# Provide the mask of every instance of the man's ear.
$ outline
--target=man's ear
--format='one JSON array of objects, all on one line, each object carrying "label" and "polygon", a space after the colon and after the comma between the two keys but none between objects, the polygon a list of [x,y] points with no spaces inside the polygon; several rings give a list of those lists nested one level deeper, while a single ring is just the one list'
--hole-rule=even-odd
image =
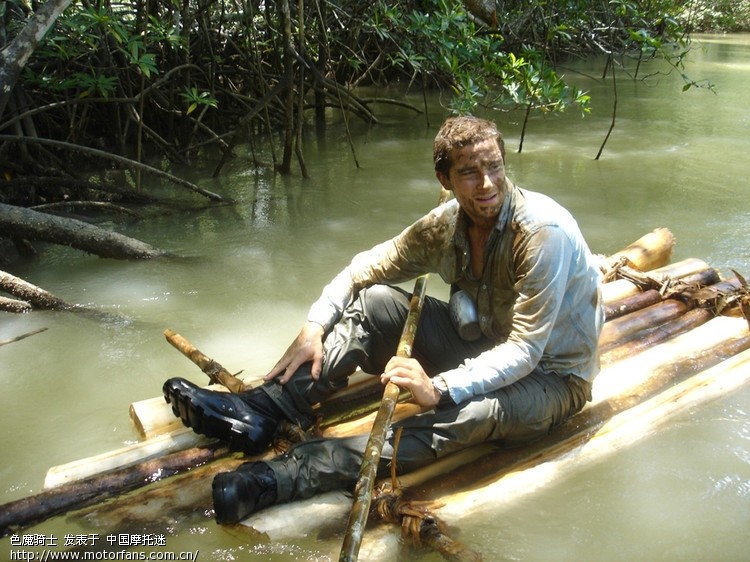
[{"label": "man's ear", "polygon": [[436,177],[445,190],[452,191],[452,186],[449,177],[444,173],[436,170]]}]

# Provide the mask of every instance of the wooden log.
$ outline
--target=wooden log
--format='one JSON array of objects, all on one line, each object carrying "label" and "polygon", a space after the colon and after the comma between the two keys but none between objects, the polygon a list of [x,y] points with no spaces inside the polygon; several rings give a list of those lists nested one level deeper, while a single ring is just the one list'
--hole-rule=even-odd
[{"label": "wooden log", "polygon": [[682,315],[690,308],[687,303],[674,299],[668,299],[605,323],[600,336],[599,343],[600,351],[604,352],[615,345],[629,342],[641,331],[647,328],[657,326]]},{"label": "wooden log", "polygon": [[90,457],[50,468],[47,473],[44,483],[44,488],[49,489],[58,487],[102,473],[129,466],[154,458],[160,455],[174,453],[184,449],[209,445],[210,441],[204,437],[198,435],[187,428],[183,428],[174,432],[166,433],[152,439],[123,447]]},{"label": "wooden log", "polygon": [[33,241],[40,240],[68,246],[103,257],[119,259],[152,258],[165,255],[165,253],[143,242],[78,220],[54,216],[24,208],[7,205],[0,203],[0,235],[12,238],[21,238]]},{"label": "wooden log", "polygon": [[43,521],[53,516],[101,502],[110,497],[141,487],[155,481],[205,463],[228,454],[228,448],[214,445],[184,450],[134,465],[80,480],[63,484],[55,488],[18,500],[0,506],[0,536],[5,536],[29,525]]},{"label": "wooden log", "polygon": [[31,304],[26,301],[22,300],[5,297],[0,296],[0,310],[8,312],[16,313],[20,313],[29,312],[32,308]]},{"label": "wooden log", "polygon": [[658,290],[651,289],[646,291],[625,297],[605,305],[605,318],[607,322],[657,303],[661,302],[662,297]]},{"label": "wooden log", "polygon": [[[656,289],[648,289],[641,293],[634,294],[605,305],[605,317],[607,321],[613,320],[662,301],[666,297]],[[713,267],[703,271],[680,278],[674,286],[670,288],[669,293],[678,297],[683,294],[694,292],[702,288],[720,283],[720,276]]]},{"label": "wooden log", "polygon": [[665,266],[670,262],[675,241],[674,235],[667,228],[658,228],[643,236],[623,249],[611,255],[606,261],[611,264],[616,264],[624,261],[642,271],[652,270]]},{"label": "wooden log", "polygon": [[0,289],[21,299],[29,303],[33,307],[38,309],[53,310],[70,310],[75,308],[75,305],[70,304],[50,293],[38,287],[4,271],[0,271]]},{"label": "wooden log", "polygon": [[[674,280],[698,273],[703,272],[711,268],[704,261],[696,258],[689,258],[679,262],[658,268],[648,272],[648,278],[652,279],[656,284],[664,283],[669,280]],[[608,282],[603,285],[602,292],[605,305],[639,293],[643,290],[639,285],[626,279],[618,279],[614,281]]]},{"label": "wooden log", "polygon": [[745,351],[706,371],[702,372],[642,403],[615,416],[594,433],[574,436],[539,455],[500,473],[491,480],[481,483],[476,490],[439,497],[443,505],[436,510],[437,514],[451,524],[455,524],[467,516],[491,505],[494,510],[500,505],[512,503],[567,475],[584,466],[598,461],[653,434],[676,416],[725,396],[750,382],[750,351]]},{"label": "wooden log", "polygon": [[637,333],[635,337],[630,341],[612,346],[601,354],[601,361],[603,365],[610,364],[634,355],[670,339],[679,334],[685,333],[707,322],[715,316],[713,312],[702,308],[690,310],[680,317],[653,328],[648,328]]}]

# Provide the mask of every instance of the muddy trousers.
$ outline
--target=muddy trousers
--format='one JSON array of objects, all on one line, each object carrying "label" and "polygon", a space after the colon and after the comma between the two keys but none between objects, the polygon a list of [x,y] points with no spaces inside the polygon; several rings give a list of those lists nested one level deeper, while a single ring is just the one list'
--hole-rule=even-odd
[{"label": "muddy trousers", "polygon": [[[394,430],[399,426],[403,428],[398,450],[395,455],[398,473],[409,472],[451,453],[479,443],[496,441],[507,447],[515,447],[547,434],[549,430],[580,410],[590,396],[590,384],[577,377],[535,371],[514,384],[454,406],[426,412],[396,424],[387,436],[379,467],[379,476],[388,475],[394,454],[393,445]],[[263,386],[287,416],[305,426],[311,423],[311,405],[322,400],[338,389],[346,386],[348,378],[359,366],[364,372],[380,374],[394,353],[407,315],[410,295],[397,288],[379,285],[363,291],[326,338],[324,345],[323,371],[318,381],[312,381],[308,367],[302,367],[285,386],[273,383]],[[347,438],[313,440],[298,444],[283,455],[267,463],[276,477],[278,503],[310,497],[317,493],[338,489],[352,489],[356,482],[368,435]],[[474,342],[463,341],[451,324],[447,303],[427,296],[413,347],[413,354],[430,376],[457,367],[465,357],[475,356],[494,345],[491,340],[483,338]]]}]

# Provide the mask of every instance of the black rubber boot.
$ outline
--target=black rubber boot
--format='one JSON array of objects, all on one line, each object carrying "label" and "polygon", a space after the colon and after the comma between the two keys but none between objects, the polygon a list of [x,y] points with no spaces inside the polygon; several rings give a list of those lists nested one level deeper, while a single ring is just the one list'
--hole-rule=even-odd
[{"label": "black rubber boot", "polygon": [[259,388],[237,394],[203,389],[181,378],[173,378],[166,381],[163,386],[163,391],[166,402],[170,403],[174,414],[181,419],[184,425],[191,428],[197,433],[213,438],[217,438],[228,442],[230,449],[252,455],[260,453],[268,447],[277,428],[284,416],[282,412],[265,392]]},{"label": "black rubber boot", "polygon": [[220,473],[216,475],[212,483],[212,492],[216,521],[220,524],[236,524],[252,514],[276,503],[277,495],[277,486],[274,474],[267,464],[262,462],[251,462],[242,464],[235,471]]}]

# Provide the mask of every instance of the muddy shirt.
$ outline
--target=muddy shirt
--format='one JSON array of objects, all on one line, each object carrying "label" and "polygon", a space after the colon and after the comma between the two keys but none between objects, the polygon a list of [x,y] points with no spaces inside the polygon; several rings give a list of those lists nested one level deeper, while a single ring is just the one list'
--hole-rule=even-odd
[{"label": "muddy shirt", "polygon": [[571,374],[591,382],[599,370],[597,344],[604,316],[600,290],[601,276],[597,262],[585,242],[576,222],[567,210],[545,195],[520,188],[506,180],[508,190],[495,227],[487,243],[483,273],[478,279],[472,275],[466,217],[455,200],[440,206],[391,239],[355,256],[349,265],[326,286],[321,297],[311,307],[308,319],[330,330],[360,289],[376,283],[401,283],[425,273],[438,273],[444,281],[467,291],[475,300],[482,332],[497,343],[493,348],[465,361],[458,367],[441,374],[453,399],[457,403],[514,383],[536,369],[565,376]]}]

